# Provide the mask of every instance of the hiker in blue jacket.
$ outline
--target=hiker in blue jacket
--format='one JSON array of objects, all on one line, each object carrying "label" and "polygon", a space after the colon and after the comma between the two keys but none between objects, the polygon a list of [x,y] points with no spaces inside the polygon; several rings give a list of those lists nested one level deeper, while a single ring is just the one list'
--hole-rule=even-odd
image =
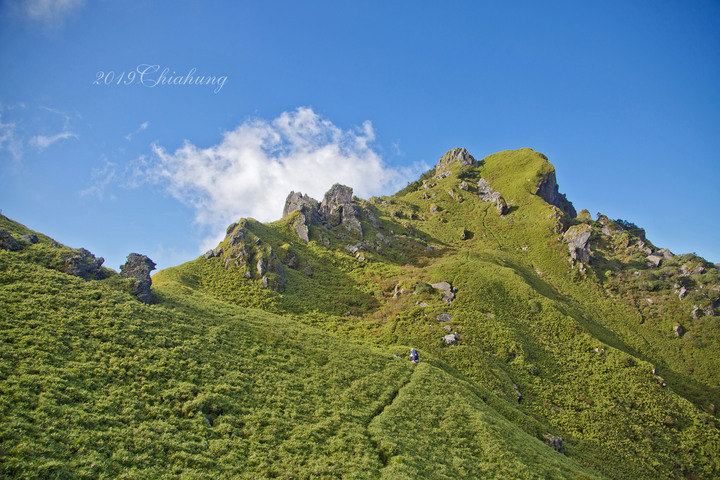
[{"label": "hiker in blue jacket", "polygon": [[419,361],[419,356],[417,350],[413,348],[410,353],[410,361],[414,363],[418,363]]}]

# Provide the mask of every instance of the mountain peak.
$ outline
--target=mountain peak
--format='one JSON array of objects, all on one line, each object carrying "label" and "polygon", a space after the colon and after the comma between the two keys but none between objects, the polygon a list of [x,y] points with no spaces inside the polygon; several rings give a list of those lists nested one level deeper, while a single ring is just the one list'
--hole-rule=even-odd
[{"label": "mountain peak", "polygon": [[440,159],[435,167],[436,173],[441,173],[452,168],[457,164],[459,167],[476,166],[478,163],[472,155],[464,148],[454,148],[445,153]]}]

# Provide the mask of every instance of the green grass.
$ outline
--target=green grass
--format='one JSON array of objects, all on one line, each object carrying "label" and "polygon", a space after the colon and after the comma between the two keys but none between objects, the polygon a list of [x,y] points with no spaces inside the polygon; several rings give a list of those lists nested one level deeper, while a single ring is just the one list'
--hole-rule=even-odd
[{"label": "green grass", "polygon": [[[720,326],[717,316],[690,317],[692,307],[709,308],[720,289],[718,268],[693,255],[669,257],[658,268],[648,266],[645,248],[654,248],[638,226],[604,217],[570,219],[532,193],[554,167],[541,154],[525,149],[491,154],[475,168],[451,168],[453,175],[439,179],[433,170],[394,196],[358,201],[364,235],[312,225],[307,245],[292,231],[293,216],[268,224],[243,219],[229,229],[220,257],[198,259],[154,274],[153,287],[160,303],[146,306],[132,298],[130,283],[110,272],[105,280],[87,282],[62,273],[61,253],[47,236],[18,252],[0,251],[0,306],[3,340],[0,344],[0,473],[17,478],[713,478],[720,476],[720,429],[715,406],[720,404]],[[592,262],[583,270],[571,263],[562,230],[581,221],[591,227]],[[509,213],[499,216],[494,203],[479,201],[475,186],[482,177],[508,202]],[[451,282],[457,297],[448,305],[428,283]],[[277,290],[263,288],[256,261],[266,261]],[[564,438],[565,456],[543,443],[547,433]],[[3,217],[0,226],[18,236],[31,231]],[[419,348],[422,362],[413,366],[406,359],[409,348]],[[460,334],[459,345],[448,345],[442,338],[451,331]],[[231,247],[230,238],[241,228],[244,238]],[[672,333],[675,324],[688,330],[681,338]],[[435,319],[444,312],[453,316],[448,323]],[[246,263],[233,263],[244,247]],[[688,290],[681,301],[675,284]],[[345,248],[360,245],[359,256]],[[298,264],[281,263],[294,255]]]}]

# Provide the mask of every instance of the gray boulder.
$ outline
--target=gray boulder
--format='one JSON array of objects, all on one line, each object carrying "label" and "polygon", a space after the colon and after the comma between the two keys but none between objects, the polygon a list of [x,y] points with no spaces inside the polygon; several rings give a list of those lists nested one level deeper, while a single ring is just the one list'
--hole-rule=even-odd
[{"label": "gray boulder", "polygon": [[572,227],[564,234],[564,238],[568,244],[570,255],[573,260],[577,260],[585,264],[589,263],[591,253],[589,242],[591,235],[591,227],[585,224],[581,224]]},{"label": "gray boulder", "polygon": [[451,333],[453,334],[444,335],[443,339],[447,345],[456,345],[460,340],[460,335],[456,332]]},{"label": "gray boulder", "polygon": [[559,453],[564,454],[563,439],[550,434],[544,435],[546,444],[552,448]]},{"label": "gray boulder", "polygon": [[131,278],[135,279],[135,288],[133,294],[142,302],[148,304],[154,303],[157,299],[151,290],[151,283],[150,272],[155,269],[156,265],[151,259],[144,255],[132,253],[128,255],[126,263],[120,267],[120,277],[127,278]]},{"label": "gray boulder", "polygon": [[0,229],[0,248],[11,251],[18,251],[22,249],[22,245],[7,231],[3,229]]},{"label": "gray boulder", "polygon": [[448,322],[452,320],[452,315],[445,313],[441,314],[440,314],[436,316],[437,321],[444,322]]},{"label": "gray boulder", "polygon": [[28,242],[32,244],[35,244],[39,242],[39,239],[36,234],[29,234],[25,235],[22,235],[20,238],[23,240]]},{"label": "gray boulder", "polygon": [[443,299],[448,305],[455,298],[455,294],[451,285],[447,282],[438,282],[440,283],[430,284],[432,287],[443,292]]},{"label": "gray boulder", "polygon": [[498,215],[502,216],[506,214],[508,211],[508,207],[506,202],[502,196],[499,196],[497,200],[496,201],[496,207],[498,214]]},{"label": "gray boulder", "polygon": [[660,266],[660,265],[664,258],[658,255],[653,254],[646,257],[649,264],[647,265],[656,267]]}]

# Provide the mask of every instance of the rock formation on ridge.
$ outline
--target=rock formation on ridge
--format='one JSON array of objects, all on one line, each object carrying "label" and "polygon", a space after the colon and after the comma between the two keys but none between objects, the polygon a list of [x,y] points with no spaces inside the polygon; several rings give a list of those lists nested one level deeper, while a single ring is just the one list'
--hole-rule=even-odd
[{"label": "rock formation on ridge", "polygon": [[128,254],[126,263],[120,267],[120,276],[124,278],[133,278],[136,280],[133,294],[142,302],[148,304],[154,303],[156,299],[155,295],[151,291],[151,283],[150,272],[155,269],[156,264],[147,256],[135,253]]}]

